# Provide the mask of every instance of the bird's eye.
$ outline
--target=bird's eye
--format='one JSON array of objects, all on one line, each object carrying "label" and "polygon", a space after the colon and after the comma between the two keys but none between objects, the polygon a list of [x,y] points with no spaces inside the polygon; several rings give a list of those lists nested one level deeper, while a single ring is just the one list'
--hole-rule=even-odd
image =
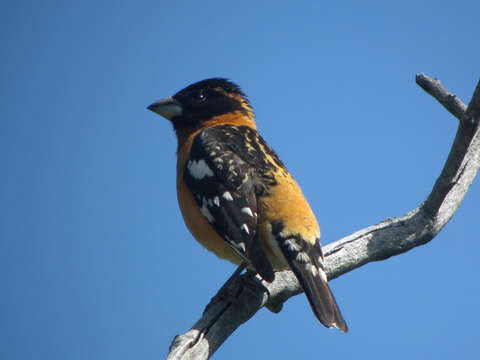
[{"label": "bird's eye", "polygon": [[206,99],[206,97],[204,93],[203,92],[199,92],[197,96],[197,101],[202,102]]}]

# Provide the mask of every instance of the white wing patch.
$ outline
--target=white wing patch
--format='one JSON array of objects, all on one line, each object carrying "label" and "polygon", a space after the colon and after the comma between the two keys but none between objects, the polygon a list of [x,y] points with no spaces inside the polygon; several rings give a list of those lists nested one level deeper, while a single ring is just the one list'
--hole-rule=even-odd
[{"label": "white wing patch", "polygon": [[285,245],[288,247],[289,251],[294,252],[298,252],[301,248],[297,243],[295,240],[295,239],[292,238],[290,239],[285,240]]},{"label": "white wing patch", "polygon": [[250,234],[248,226],[244,223],[245,224],[242,224],[240,228],[247,234]]},{"label": "white wing patch", "polygon": [[211,199],[209,199],[203,198],[202,202],[202,206],[200,209],[201,212],[205,217],[208,221],[209,223],[213,223],[215,220],[212,214],[208,208],[208,203],[210,202],[211,205]]},{"label": "white wing patch", "polygon": [[215,176],[213,172],[205,161],[205,160],[201,159],[197,161],[195,160],[190,160],[187,164],[187,168],[194,179],[200,180],[204,178],[205,177],[210,177]]},{"label": "white wing patch", "polygon": [[[312,264],[308,263],[309,264],[305,264],[306,267],[311,273],[314,277],[318,275],[319,272],[316,266]],[[325,282],[326,281],[327,281],[324,274],[323,270],[320,270],[320,273]]]},{"label": "white wing patch", "polygon": [[244,207],[240,210],[244,213],[250,216],[250,217],[254,217],[254,216],[250,208],[248,207]]},{"label": "white wing patch", "polygon": [[319,273],[322,279],[326,282],[328,281],[325,271],[324,271],[321,269],[319,269]]},{"label": "white wing patch", "polygon": [[298,252],[298,254],[296,256],[296,260],[300,262],[309,263],[310,260],[308,254],[304,252]]},{"label": "white wing patch", "polygon": [[233,201],[233,198],[230,192],[228,191],[227,191],[223,193],[222,197],[227,200],[229,201]]}]

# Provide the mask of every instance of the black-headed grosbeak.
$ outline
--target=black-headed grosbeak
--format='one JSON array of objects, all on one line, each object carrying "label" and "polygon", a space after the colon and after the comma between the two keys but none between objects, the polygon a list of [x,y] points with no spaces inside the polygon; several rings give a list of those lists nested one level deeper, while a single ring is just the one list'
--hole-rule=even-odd
[{"label": "black-headed grosbeak", "polygon": [[319,241],[320,231],[315,217],[300,188],[277,155],[258,133],[251,105],[239,86],[228,80],[220,78],[212,78],[192,84],[174,95],[151,104],[148,109],[171,121],[178,139],[177,192],[180,208],[187,227],[200,243],[218,256],[238,265],[245,262],[267,282],[273,282],[275,270],[290,268],[294,272],[305,292],[315,314],[321,323],[328,327],[336,327],[346,333],[348,329],[328,284],[324,266],[324,259]]}]

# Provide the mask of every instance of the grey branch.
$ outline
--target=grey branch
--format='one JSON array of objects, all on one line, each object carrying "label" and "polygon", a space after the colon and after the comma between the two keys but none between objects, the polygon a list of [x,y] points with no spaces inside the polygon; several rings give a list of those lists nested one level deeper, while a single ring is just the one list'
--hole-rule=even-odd
[{"label": "grey branch", "polygon": [[[478,83],[468,107],[456,96],[450,93],[436,80],[419,73],[416,77],[417,84],[436,99],[451,113],[460,120],[456,136],[446,163],[431,192],[425,201],[402,217],[387,219],[376,225],[368,227],[324,247],[328,278],[331,280],[370,262],[382,260],[405,252],[417,246],[425,244],[434,238],[456,212],[480,167],[480,82]],[[239,326],[247,321],[263,306],[275,312],[280,312],[283,303],[291,297],[302,292],[300,285],[291,271],[278,272],[273,283],[260,282],[258,278],[248,274],[242,275],[235,284],[237,298],[234,302],[217,297],[208,305],[200,320],[186,333],[175,337],[167,359],[208,359]]]}]

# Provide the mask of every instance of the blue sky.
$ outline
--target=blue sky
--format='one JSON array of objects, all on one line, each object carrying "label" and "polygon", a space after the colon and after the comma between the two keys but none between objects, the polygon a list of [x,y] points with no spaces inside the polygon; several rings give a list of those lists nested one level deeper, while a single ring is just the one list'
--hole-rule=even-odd
[{"label": "blue sky", "polygon": [[[0,17],[1,58],[0,159],[3,169],[0,183],[0,359],[164,359],[174,335],[184,332],[196,321],[209,300],[235,268],[207,252],[196,243],[185,228],[176,203],[174,170],[176,141],[170,123],[145,109],[151,102],[174,93],[192,82],[214,76],[228,77],[240,84],[252,101],[261,133],[280,155],[303,188],[319,220],[325,244],[389,217],[401,216],[425,199],[442,167],[455,134],[457,121],[413,82],[418,71],[439,78],[446,87],[468,102],[479,77],[478,16],[480,3],[473,1],[333,2],[115,1],[42,1],[5,2]],[[401,256],[362,267],[331,282],[351,332],[347,335],[320,326],[302,295],[290,300],[279,315],[262,310],[249,322],[241,327],[214,356],[219,359],[271,358],[449,359],[477,354],[480,290],[478,276],[480,185],[477,178],[453,219],[431,243]]]}]

